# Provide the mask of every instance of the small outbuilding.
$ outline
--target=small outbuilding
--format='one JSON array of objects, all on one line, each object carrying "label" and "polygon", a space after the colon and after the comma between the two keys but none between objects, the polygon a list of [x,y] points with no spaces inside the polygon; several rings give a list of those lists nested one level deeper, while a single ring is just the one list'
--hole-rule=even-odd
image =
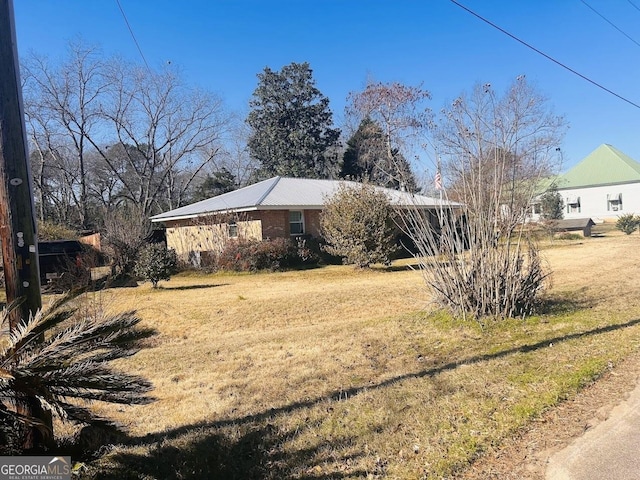
[{"label": "small outbuilding", "polygon": [[585,237],[590,237],[592,227],[596,225],[591,218],[580,218],[576,219],[567,219],[559,220],[555,221],[554,230],[558,233],[570,232],[574,233],[578,233]]}]

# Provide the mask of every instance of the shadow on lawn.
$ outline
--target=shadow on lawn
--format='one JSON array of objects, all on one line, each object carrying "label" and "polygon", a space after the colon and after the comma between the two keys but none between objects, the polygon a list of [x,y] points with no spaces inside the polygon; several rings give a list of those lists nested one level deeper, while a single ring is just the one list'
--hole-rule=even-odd
[{"label": "shadow on lawn", "polygon": [[573,313],[580,310],[584,310],[592,308],[598,304],[598,299],[593,292],[588,292],[588,287],[583,287],[577,291],[573,291],[569,293],[561,293],[549,296],[543,299],[539,310],[541,314],[546,314],[557,315]]},{"label": "shadow on lawn", "polygon": [[168,286],[169,287],[162,285],[158,286],[158,289],[165,290],[171,290],[180,291],[187,290],[206,289],[225,286],[228,286],[229,284],[226,283],[222,284],[207,284],[197,285],[175,286],[176,287]]},{"label": "shadow on lawn", "polygon": [[326,442],[289,453],[283,451],[282,445],[296,438],[297,432],[281,431],[271,423],[248,424],[240,420],[237,425],[228,425],[224,429],[215,425],[187,427],[167,434],[145,437],[143,443],[138,439],[131,439],[130,445],[144,444],[150,450],[140,454],[126,451],[113,454],[109,459],[111,466],[90,478],[113,480],[148,478],[165,479],[276,480],[295,477],[304,480],[324,480],[367,476],[368,472],[345,468],[343,473],[320,465],[326,460],[332,463],[337,461],[347,466],[356,456],[344,456],[336,460],[334,448]]},{"label": "shadow on lawn", "polygon": [[[347,465],[358,457],[334,458],[340,446],[351,444],[355,439],[340,439],[340,445],[332,445],[320,437],[314,447],[288,452],[284,452],[283,445],[294,441],[300,435],[298,431],[280,431],[277,426],[279,416],[285,416],[295,411],[312,408],[324,402],[335,402],[355,396],[362,392],[385,388],[406,380],[430,377],[467,365],[473,365],[519,353],[532,352],[575,339],[597,335],[632,327],[640,324],[640,319],[560,336],[491,353],[464,358],[415,372],[411,372],[374,384],[335,391],[325,396],[298,402],[241,418],[189,425],[157,434],[127,438],[122,444],[131,447],[144,447],[150,449],[150,453],[135,453],[127,450],[109,455],[110,467],[95,474],[89,474],[89,478],[114,480],[119,479],[155,478],[178,479],[247,479],[274,480],[294,477],[309,480],[367,477],[368,474],[383,475],[385,467],[380,465],[379,471],[368,472],[351,470]],[[328,464],[346,466],[344,472],[335,467],[329,472],[320,463],[326,460]]]}]

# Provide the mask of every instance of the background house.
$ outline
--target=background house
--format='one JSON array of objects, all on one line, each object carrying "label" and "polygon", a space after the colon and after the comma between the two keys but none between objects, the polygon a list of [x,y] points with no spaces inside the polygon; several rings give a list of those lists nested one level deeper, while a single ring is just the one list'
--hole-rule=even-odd
[{"label": "background house", "polygon": [[[227,193],[151,217],[152,222],[163,222],[166,227],[166,239],[168,247],[175,249],[177,254],[184,259],[190,258],[197,263],[202,252],[220,252],[227,241],[237,238],[260,240],[278,238],[287,238],[304,235],[320,237],[320,214],[326,200],[344,184],[358,187],[359,183],[346,181],[274,177],[267,180]],[[387,195],[392,205],[401,208],[419,208],[428,211],[436,222],[438,207],[450,208],[458,204],[434,198],[379,187],[375,187]]]},{"label": "background house", "polygon": [[[571,169],[557,178],[555,182],[564,202],[564,219],[577,219],[590,218],[599,223],[608,220],[615,220],[619,215],[627,213],[640,213],[640,163],[634,160],[611,145],[602,144]],[[536,221],[539,217],[539,211],[534,210],[532,217]]]}]

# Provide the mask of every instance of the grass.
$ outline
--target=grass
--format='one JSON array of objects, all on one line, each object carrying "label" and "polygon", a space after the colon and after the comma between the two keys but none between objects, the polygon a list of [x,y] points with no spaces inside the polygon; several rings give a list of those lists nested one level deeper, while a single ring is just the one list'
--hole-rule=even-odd
[{"label": "grass", "polygon": [[612,234],[567,245],[559,242],[546,246],[543,253],[554,273],[545,313],[522,321],[489,322],[482,327],[474,322],[462,323],[432,309],[420,272],[405,269],[358,271],[342,266],[293,272],[246,275],[179,275],[154,292],[148,285],[102,291],[85,298],[90,305],[117,310],[136,309],[146,324],[160,331],[152,347],[121,363],[129,372],[144,375],[154,383],[157,402],[147,406],[94,406],[98,411],[120,422],[127,434],[84,465],[83,478],[130,478],[311,479],[350,478],[431,479],[455,476],[480,454],[497,448],[540,413],[567,398],[640,347],[640,266],[636,254],[639,238]]}]

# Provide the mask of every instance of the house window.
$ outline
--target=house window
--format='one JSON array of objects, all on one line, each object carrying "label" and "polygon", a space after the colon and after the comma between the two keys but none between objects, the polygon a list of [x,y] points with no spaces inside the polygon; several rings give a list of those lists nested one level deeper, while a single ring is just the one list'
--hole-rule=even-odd
[{"label": "house window", "polygon": [[290,235],[300,235],[304,234],[304,219],[302,211],[290,211],[289,215]]},{"label": "house window", "polygon": [[237,224],[236,222],[232,222],[228,224],[228,236],[231,238],[237,238],[238,236],[238,229]]},{"label": "house window", "polygon": [[571,196],[566,199],[567,211],[567,213],[580,213],[581,211],[581,206],[580,197],[575,196]]},{"label": "house window", "polygon": [[607,211],[622,211],[622,195],[619,193],[615,193],[613,194],[607,194]]}]

